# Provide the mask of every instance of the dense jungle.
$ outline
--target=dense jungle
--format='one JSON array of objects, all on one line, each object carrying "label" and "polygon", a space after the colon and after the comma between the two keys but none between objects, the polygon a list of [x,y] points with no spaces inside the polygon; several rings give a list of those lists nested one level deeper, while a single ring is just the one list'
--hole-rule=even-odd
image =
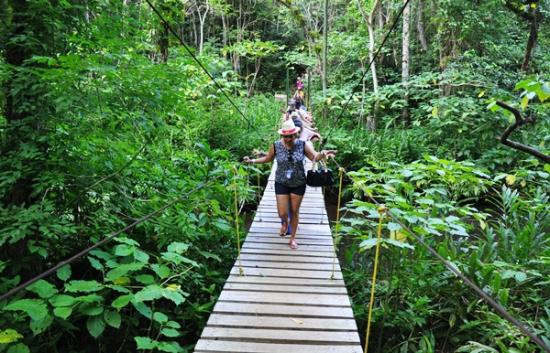
[{"label": "dense jungle", "polygon": [[[242,164],[243,157],[268,148],[276,138],[282,113],[299,77],[303,80],[306,104],[323,139],[314,146],[339,150],[331,170],[344,169],[340,225],[334,230],[340,263],[361,337],[366,331],[378,216],[375,201],[384,204],[409,230],[393,219],[384,221],[368,352],[540,353],[543,349],[501,316],[410,235],[411,230],[550,346],[550,0],[262,0],[0,0],[0,296],[59,264],[63,265],[0,301],[0,352],[192,352],[237,255],[236,220],[243,234],[263,191],[271,166]],[[328,204],[337,205],[338,183],[324,190]],[[78,256],[79,252],[95,244],[100,245]]]}]

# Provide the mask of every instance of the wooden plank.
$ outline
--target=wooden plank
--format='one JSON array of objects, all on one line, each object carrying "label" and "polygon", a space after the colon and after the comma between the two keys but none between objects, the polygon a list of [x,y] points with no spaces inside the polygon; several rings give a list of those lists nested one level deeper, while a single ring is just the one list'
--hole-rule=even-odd
[{"label": "wooden plank", "polygon": [[281,293],[265,292],[241,291],[223,290],[218,300],[224,301],[258,303],[281,304],[308,304],[318,306],[336,306],[349,307],[350,305],[349,299],[347,295],[327,294],[297,293]]},{"label": "wooden plank", "polygon": [[313,286],[336,287],[340,287],[345,288],[343,280],[339,279],[332,279],[328,278],[314,279],[292,278],[284,277],[272,277],[250,276],[242,276],[239,274],[233,274],[228,277],[226,283],[249,283],[253,284],[276,285],[290,285]]},{"label": "wooden plank", "polygon": [[[318,207],[316,208],[312,208],[300,209],[300,215],[307,214],[324,215],[326,218],[326,213],[324,207]],[[257,209],[258,210],[266,212],[272,211],[273,212],[277,212],[277,209],[275,205],[262,205],[260,204]]]},{"label": "wooden plank", "polygon": [[[248,268],[243,268],[243,269],[246,276],[261,276],[266,277],[270,276],[275,277],[308,278],[313,279],[329,279],[332,277],[336,279],[343,279],[341,272],[335,271],[333,275],[332,271],[326,270],[321,271],[303,270],[277,269],[272,269],[264,268],[260,269],[256,268]],[[230,273],[232,274],[239,275],[240,273],[237,263],[232,269]]]},{"label": "wooden plank", "polygon": [[[289,236],[283,237],[276,235],[270,237],[250,235],[246,237],[246,242],[257,243],[274,243],[279,244],[283,242],[285,243],[289,241],[284,241],[289,238]],[[298,234],[295,239],[301,244],[313,245],[324,246],[328,246],[332,248],[333,244],[332,239],[328,237],[324,238],[320,238],[314,239],[302,237]]]},{"label": "wooden plank", "polygon": [[241,342],[218,340],[201,340],[195,348],[195,352],[199,353],[212,352],[236,352],[259,353],[345,353],[362,353],[362,349],[360,345],[337,345],[331,346],[299,344],[285,344],[267,343]]},{"label": "wooden plank", "polygon": [[[267,224],[258,223],[254,223],[249,230],[252,232],[263,232],[279,234],[278,233],[280,229],[280,225],[274,224],[271,225]],[[324,230],[317,230],[308,228],[306,227],[311,225],[298,224],[297,234],[312,235],[327,235],[327,236],[331,235],[330,230],[328,227]]]},{"label": "wooden plank", "polygon": [[326,264],[338,263],[338,261],[334,261],[334,258],[320,257],[312,257],[300,256],[292,255],[294,256],[280,255],[258,254],[241,253],[240,260],[261,261],[280,261],[296,263]]},{"label": "wooden plank", "polygon": [[[280,223],[280,218],[276,212],[257,212],[255,215],[254,222],[278,223]],[[320,216],[309,214],[300,214],[300,223],[313,223],[330,225],[328,218],[325,216]]]},{"label": "wooden plank", "polygon": [[251,329],[246,328],[207,327],[203,330],[202,337],[208,339],[234,339],[250,341],[267,341],[275,343],[293,343],[293,341],[298,341],[306,343],[311,342],[330,344],[335,343],[351,343],[360,344],[359,337],[356,332],[342,331],[338,332],[330,331],[294,330],[258,328]]},{"label": "wooden plank", "polygon": [[224,290],[233,290],[252,291],[275,292],[283,292],[306,293],[315,293],[319,294],[323,293],[328,294],[343,294],[347,295],[347,291],[345,287],[336,287],[314,286],[285,285],[267,284],[241,283],[229,283],[225,283]]},{"label": "wooden plank", "polygon": [[250,248],[243,248],[241,249],[241,253],[248,254],[262,254],[292,256],[304,256],[314,258],[318,257],[333,258],[334,256],[334,252],[314,252],[303,250],[299,248],[294,250],[289,248],[282,249]]},{"label": "wooden plank", "polygon": [[[286,235],[282,237],[276,233],[272,233],[261,231],[253,231],[248,233],[248,237],[252,236],[253,237],[262,237],[278,239],[287,239],[288,235]],[[297,239],[309,239],[314,240],[318,239],[323,240],[331,240],[333,236],[329,235],[317,235],[303,234],[299,234],[301,235],[297,235]]]},{"label": "wooden plank", "polygon": [[[327,218],[320,218],[322,217],[314,218],[304,217],[304,215],[300,215],[299,223],[302,224],[322,224],[329,225],[329,222]],[[255,219],[254,217],[254,222],[264,223],[273,223],[277,224],[278,222],[280,225],[280,218],[277,216],[269,217],[271,216],[258,216],[258,214],[257,213]]]},{"label": "wooden plank", "polygon": [[[253,243],[244,243],[242,249],[262,249],[279,250],[284,251],[291,250],[288,245],[288,238],[283,238],[280,244],[275,244]],[[307,251],[311,253],[324,253],[333,254],[334,250],[329,247],[324,246],[308,245],[301,245],[297,237],[298,248],[302,250]]]},{"label": "wooden plank", "polygon": [[272,304],[267,304],[245,303],[218,301],[214,308],[214,313],[226,313],[249,314],[285,316],[300,317],[325,318],[353,318],[353,314],[350,307],[311,306]]},{"label": "wooden plank", "polygon": [[301,318],[264,316],[236,315],[212,314],[208,321],[208,326],[252,327],[267,328],[284,328],[299,329],[322,330],[342,330],[357,331],[355,320],[347,319],[331,319]]},{"label": "wooden plank", "polygon": [[[288,262],[266,261],[250,261],[243,260],[239,263],[244,267],[259,268],[288,269],[295,269],[318,270],[327,270],[332,271],[333,265],[330,263],[325,264],[311,263],[298,263]],[[334,266],[335,271],[341,271],[339,266],[336,262]]]},{"label": "wooden plank", "polygon": [[[330,234],[330,226],[327,224],[298,224],[298,230],[304,231],[308,231],[323,232],[322,234]],[[274,221],[276,222],[266,222],[254,223],[251,225],[251,229],[255,227],[262,228],[273,228],[277,229],[280,228],[280,222]]]}]

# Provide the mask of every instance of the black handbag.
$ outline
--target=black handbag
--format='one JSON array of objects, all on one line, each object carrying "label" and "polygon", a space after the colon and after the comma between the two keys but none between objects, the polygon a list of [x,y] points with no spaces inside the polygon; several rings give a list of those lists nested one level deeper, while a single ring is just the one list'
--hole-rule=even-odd
[{"label": "black handbag", "polygon": [[322,168],[317,169],[317,163],[314,163],[313,168],[307,172],[306,181],[307,186],[316,187],[330,186],[334,184],[334,179],[332,171],[323,164],[321,164]]}]

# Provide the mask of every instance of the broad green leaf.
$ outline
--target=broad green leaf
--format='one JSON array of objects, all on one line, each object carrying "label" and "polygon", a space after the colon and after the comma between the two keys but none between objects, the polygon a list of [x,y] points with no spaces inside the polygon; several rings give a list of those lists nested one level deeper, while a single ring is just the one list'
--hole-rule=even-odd
[{"label": "broad green leaf", "polygon": [[142,263],[134,262],[135,263],[122,264],[106,273],[106,278],[107,278],[112,281],[116,280],[116,279],[125,275],[130,272],[140,270],[146,264]]},{"label": "broad green leaf", "polygon": [[362,250],[366,250],[370,249],[375,246],[376,246],[377,242],[377,238],[371,238],[363,241],[359,244],[359,248]]},{"label": "broad green leaf", "polygon": [[53,323],[53,319],[54,317],[50,315],[46,315],[43,319],[39,320],[34,320],[32,319],[29,326],[33,332],[34,335],[37,335],[41,333],[45,330]]},{"label": "broad green leaf", "polygon": [[8,348],[7,353],[30,353],[28,346],[22,343],[19,343],[15,345]]},{"label": "broad green leaf", "polygon": [[3,310],[14,311],[22,311],[26,313],[34,320],[39,321],[45,318],[48,312],[46,304],[43,300],[35,299],[22,299],[12,302],[3,308]]},{"label": "broad green leaf", "polygon": [[390,244],[397,247],[401,248],[405,248],[409,249],[414,250],[414,246],[411,245],[407,243],[392,239],[384,239],[384,243]]},{"label": "broad green leaf", "polygon": [[148,286],[144,288],[140,291],[136,293],[134,297],[137,302],[149,301],[159,299],[163,296],[163,288],[158,285],[154,284]]},{"label": "broad green leaf", "polygon": [[171,341],[173,342],[158,342],[157,349],[160,351],[171,353],[179,353],[183,352],[183,348],[176,342]]},{"label": "broad green leaf", "polygon": [[141,283],[145,285],[149,285],[154,283],[155,281],[154,277],[152,275],[144,274],[143,275],[139,275],[135,277],[136,280]]},{"label": "broad green leaf", "polygon": [[17,342],[19,339],[23,338],[23,335],[12,329],[7,329],[3,331],[0,331],[0,344],[5,344]]},{"label": "broad green leaf", "polygon": [[152,311],[146,304],[142,302],[138,302],[134,300],[130,302],[132,303],[132,304],[138,312],[148,319],[152,319],[153,312]]},{"label": "broad green leaf", "polygon": [[162,279],[169,277],[171,273],[171,270],[166,266],[164,265],[155,264],[151,265],[151,267],[156,274]]},{"label": "broad green leaf", "polygon": [[157,348],[157,342],[152,340],[148,337],[134,337],[135,342],[136,340],[137,348],[140,349],[147,350],[151,350]]},{"label": "broad green leaf", "polygon": [[89,317],[86,323],[87,328],[90,334],[95,338],[99,337],[103,332],[105,328],[105,324],[102,316],[92,316],[90,317]]},{"label": "broad green leaf", "polygon": [[148,263],[149,259],[150,258],[148,254],[143,251],[139,250],[140,249],[135,249],[134,254],[134,259],[137,261],[144,263]]},{"label": "broad green leaf", "polygon": [[514,276],[515,280],[519,283],[525,281],[527,278],[527,274],[524,272],[518,272],[520,271],[516,272]]},{"label": "broad green leaf", "polygon": [[57,288],[50,283],[46,281],[41,279],[28,287],[26,289],[37,294],[42,298],[46,299],[51,297],[57,293],[58,292]]},{"label": "broad green leaf", "polygon": [[155,312],[153,315],[153,319],[158,322],[162,324],[168,321],[168,318],[164,313],[160,312]]},{"label": "broad green leaf", "polygon": [[135,248],[136,247],[125,244],[122,244],[115,246],[115,252],[114,252],[116,256],[127,256],[133,254]]},{"label": "broad green leaf", "polygon": [[161,334],[167,337],[176,337],[180,336],[180,334],[177,330],[170,328],[165,328],[161,330]]},{"label": "broad green leaf", "polygon": [[99,260],[93,257],[89,256],[87,258],[90,263],[92,267],[99,271],[103,271],[104,269],[104,267]]},{"label": "broad green leaf", "polygon": [[388,222],[387,227],[388,230],[393,231],[398,231],[402,229],[401,225],[400,225],[397,223],[392,222]]},{"label": "broad green leaf", "polygon": [[167,248],[168,252],[174,252],[180,254],[181,254],[188,250],[189,246],[188,244],[179,242],[172,242]]},{"label": "broad green leaf", "polygon": [[181,328],[181,326],[178,322],[174,321],[168,321],[165,326],[177,329]]},{"label": "broad green leaf", "polygon": [[162,295],[163,297],[172,301],[177,305],[178,305],[184,302],[186,300],[185,299],[179,292],[168,289],[164,289],[162,292]]},{"label": "broad green leaf", "polygon": [[67,283],[65,285],[65,290],[68,292],[95,292],[100,290],[103,289],[103,285],[98,282],[94,280],[87,281],[83,280],[74,280]]},{"label": "broad green leaf", "polygon": [[124,307],[133,299],[133,295],[129,294],[125,295],[122,295],[113,301],[111,305],[115,308],[118,309],[120,309]]},{"label": "broad green leaf", "polygon": [[104,319],[106,323],[110,326],[115,328],[119,328],[121,323],[121,315],[116,311],[108,310],[104,312]]},{"label": "broad green leaf", "polygon": [[71,315],[72,311],[72,307],[70,306],[66,306],[68,307],[58,307],[54,308],[54,315],[63,319],[66,319]]},{"label": "broad green leaf", "polygon": [[231,230],[232,228],[232,227],[225,219],[217,218],[213,223],[214,226],[220,230],[224,232],[227,232]]},{"label": "broad green leaf", "polygon": [[98,303],[103,301],[103,297],[96,294],[88,294],[90,295],[80,296],[75,299],[83,303]]},{"label": "broad green leaf", "polygon": [[133,246],[135,246],[139,247],[141,245],[136,241],[127,237],[116,237],[113,239],[117,242]]},{"label": "broad green leaf", "polygon": [[72,273],[70,265],[66,265],[58,269],[56,273],[58,278],[62,280],[62,281],[66,281],[71,277],[71,273]]},{"label": "broad green leaf", "polygon": [[76,298],[73,297],[68,295],[62,294],[52,297],[49,301],[53,306],[58,307],[67,306],[71,306],[77,302]]},{"label": "broad green leaf", "polygon": [[80,312],[85,315],[90,316],[96,316],[101,314],[104,310],[103,306],[97,303],[83,303],[83,304],[79,306],[79,312]]}]

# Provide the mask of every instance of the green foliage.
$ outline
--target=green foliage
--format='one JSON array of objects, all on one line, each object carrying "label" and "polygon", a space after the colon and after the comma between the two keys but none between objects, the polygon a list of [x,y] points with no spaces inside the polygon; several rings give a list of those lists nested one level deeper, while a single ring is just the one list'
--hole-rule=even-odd
[{"label": "green foliage", "polygon": [[[550,339],[544,332],[548,322],[544,315],[536,316],[535,311],[542,309],[550,312],[548,299],[548,224],[550,210],[548,196],[540,185],[548,185],[548,173],[536,169],[529,171],[524,170],[491,176],[469,163],[460,163],[426,156],[425,160],[403,165],[395,163],[373,163],[367,168],[351,173],[355,198],[346,205],[347,215],[341,231],[351,237],[343,255],[346,280],[351,289],[355,312],[361,327],[366,323],[365,304],[368,300],[372,267],[371,249],[376,243],[376,226],[380,216],[375,205],[361,195],[371,195],[386,206],[395,217],[406,224],[459,270],[501,303],[515,316],[526,322],[547,340]],[[374,332],[378,332],[378,342],[372,343],[388,351],[398,348],[402,352],[431,351],[491,352],[496,351],[534,352],[535,345],[520,334],[518,330],[492,311],[429,254],[425,248],[415,242],[394,218],[386,218],[376,293],[379,303],[373,314]],[[474,206],[484,200],[491,200],[490,209],[481,213]]]}]

